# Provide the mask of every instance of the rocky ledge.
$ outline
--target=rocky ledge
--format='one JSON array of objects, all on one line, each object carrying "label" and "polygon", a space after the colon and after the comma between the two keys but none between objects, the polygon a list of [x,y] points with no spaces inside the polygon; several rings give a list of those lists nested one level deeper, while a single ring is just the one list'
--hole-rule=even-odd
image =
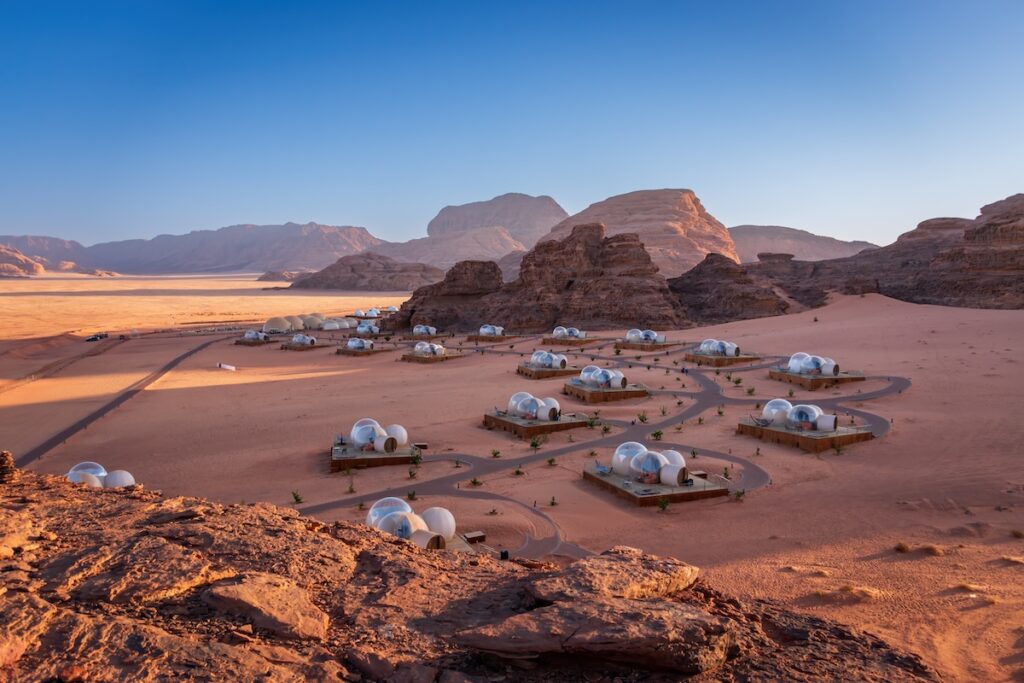
[{"label": "rocky ledge", "polygon": [[331,289],[355,291],[411,291],[419,287],[440,281],[444,276],[444,270],[422,263],[412,263],[400,262],[386,256],[368,252],[340,258],[333,264],[317,272],[303,276],[292,284],[292,288],[309,289]]},{"label": "rocky ledge", "polygon": [[846,680],[929,681],[938,677],[915,656],[896,650],[875,637],[761,602],[744,604],[702,585],[696,567],[622,546],[564,567],[534,562],[500,561],[490,556],[426,550],[358,524],[326,524],[269,504],[223,505],[195,498],[167,497],[145,488],[91,489],[53,477],[9,471],[0,492],[0,681],[155,681],[159,680],[468,682],[473,681],[674,681],[685,675],[703,681]]}]

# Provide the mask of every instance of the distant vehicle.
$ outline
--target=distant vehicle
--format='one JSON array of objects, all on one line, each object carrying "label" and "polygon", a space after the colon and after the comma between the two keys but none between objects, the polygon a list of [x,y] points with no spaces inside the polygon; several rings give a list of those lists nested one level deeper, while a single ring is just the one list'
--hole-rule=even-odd
[{"label": "distant vehicle", "polygon": [[96,342],[100,340],[108,338],[108,333],[97,333],[86,338],[85,341],[88,342]]}]

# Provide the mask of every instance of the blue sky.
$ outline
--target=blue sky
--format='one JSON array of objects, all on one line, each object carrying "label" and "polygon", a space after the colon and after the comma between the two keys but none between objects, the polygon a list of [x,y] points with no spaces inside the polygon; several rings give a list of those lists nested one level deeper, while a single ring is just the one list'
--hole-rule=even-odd
[{"label": "blue sky", "polygon": [[363,225],[387,240],[419,237],[438,208],[514,191],[553,195],[570,213],[611,195],[644,188],[689,187],[724,224],[759,223],[789,225],[846,238],[886,243],[927,217],[975,214],[979,206],[1024,189],[1024,1],[732,2],[429,3],[105,1],[0,1],[0,233],[50,234],[89,243],[245,223],[315,222]]}]

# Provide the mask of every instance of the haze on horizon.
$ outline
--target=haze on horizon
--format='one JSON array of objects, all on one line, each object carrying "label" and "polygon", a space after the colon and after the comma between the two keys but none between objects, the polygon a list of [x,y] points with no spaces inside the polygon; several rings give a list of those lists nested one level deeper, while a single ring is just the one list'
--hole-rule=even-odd
[{"label": "haze on horizon", "polygon": [[1024,58],[1018,46],[1024,3],[1000,0],[978,4],[916,0],[898,3],[610,3],[425,4],[400,2],[363,6],[339,3],[65,2],[9,3],[0,26],[0,207],[0,233],[55,235],[87,244],[245,223],[315,222],[360,225],[388,241],[418,237],[439,208],[514,192],[552,195],[570,214],[608,196],[646,188],[690,187],[723,224],[781,224],[846,239],[887,243],[925,218],[948,215],[974,217],[979,206],[1022,190],[1024,175],[1024,90],[1018,86]]}]

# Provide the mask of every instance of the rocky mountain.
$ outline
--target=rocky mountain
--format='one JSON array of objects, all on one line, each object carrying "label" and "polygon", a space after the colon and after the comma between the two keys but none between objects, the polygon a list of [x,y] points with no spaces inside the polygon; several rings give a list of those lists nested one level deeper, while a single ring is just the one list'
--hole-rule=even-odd
[{"label": "rocky mountain", "polygon": [[214,230],[194,231],[184,235],[163,235],[147,240],[130,240],[97,244],[87,248],[88,264],[130,273],[146,274],[284,270],[315,270],[326,266],[342,256],[360,252],[383,243],[364,228],[347,226],[340,227],[308,223],[303,225],[289,223],[282,225],[236,225]]},{"label": "rocky mountain", "polygon": [[42,274],[45,269],[41,263],[26,256],[17,249],[10,247],[0,245],[0,277],[27,277]]},{"label": "rocky mountain", "polygon": [[444,207],[428,224],[427,231],[429,237],[439,237],[468,232],[483,228],[498,226],[505,228],[512,237],[527,248],[531,247],[554,226],[568,216],[562,207],[550,196],[534,196],[518,193],[508,193],[485,201],[479,201],[461,205]]},{"label": "rocky mountain", "polygon": [[729,232],[735,244],[736,251],[741,262],[756,262],[758,253],[792,253],[796,259],[807,261],[816,261],[851,256],[863,250],[877,248],[877,245],[863,241],[845,241],[797,229],[779,226],[743,225],[729,228]]},{"label": "rocky mountain", "polygon": [[[808,307],[823,305],[830,291],[847,294],[876,293],[915,303],[984,308],[1021,309],[1024,304],[1024,193],[984,206],[976,219],[938,218],[924,221],[913,230],[902,235],[892,244],[844,258],[812,262],[797,260],[790,254],[759,254],[759,262],[744,264],[738,271],[720,272],[712,287],[721,302],[742,301],[752,286],[764,292],[773,291],[782,300]],[[684,298],[705,291],[711,286],[706,268],[696,268],[668,282],[672,290]],[[719,322],[722,312],[708,311],[709,318],[701,317],[699,300],[694,304],[685,299],[682,304],[694,320]],[[753,317],[773,308],[760,303],[743,307],[742,317]]]},{"label": "rocky mountain", "polygon": [[356,291],[411,291],[420,287],[438,282],[444,278],[444,270],[422,263],[403,263],[379,254],[367,252],[343,257],[331,265],[315,273],[305,275],[291,284],[291,288],[304,289],[330,289]]},{"label": "rocky mountain", "polygon": [[769,283],[756,281],[749,274],[746,267],[719,254],[707,254],[702,262],[682,276],[668,280],[669,289],[677,296],[687,318],[705,324],[714,324],[728,321],[779,315],[791,311],[792,303]]},{"label": "rocky mountain", "polygon": [[376,245],[371,250],[399,261],[426,263],[446,270],[459,261],[466,260],[494,260],[510,252],[525,250],[525,246],[514,238],[503,226],[491,226],[463,232],[457,232],[415,239],[401,243],[391,243]]},{"label": "rocky mountain", "polygon": [[599,224],[577,225],[566,238],[542,241],[523,256],[517,280],[504,284],[500,267],[494,261],[464,261],[451,268],[442,282],[416,290],[391,320],[398,328],[424,323],[446,330],[471,330],[487,322],[505,326],[509,332],[546,331],[566,321],[586,329],[601,329],[635,326],[665,329],[679,327],[685,322],[679,306],[636,234],[605,235],[605,228]]},{"label": "rocky mountain", "polygon": [[88,264],[87,248],[78,242],[54,237],[22,235],[0,235],[0,244],[16,249],[28,257],[43,263],[57,264],[63,261]]},{"label": "rocky mountain", "polygon": [[505,281],[510,282],[518,278],[521,263],[523,258],[527,252],[524,250],[515,250],[496,260]]},{"label": "rocky mountain", "polygon": [[15,471],[4,473],[0,522],[0,674],[5,680],[82,682],[157,681],[365,681],[461,683],[483,681],[580,683],[593,680],[664,681],[697,675],[701,681],[849,680],[936,681],[939,676],[916,656],[893,648],[874,636],[761,601],[745,603],[711,589],[700,579],[697,567],[620,546],[561,568],[555,564],[498,560],[494,555],[425,550],[357,523],[326,524],[270,504],[220,504],[194,498],[166,498],[146,488],[92,489],[59,478]]},{"label": "rocky mountain", "polygon": [[695,266],[709,253],[719,253],[734,260],[739,261],[732,238],[727,229],[708,212],[690,189],[663,189],[638,191],[611,197],[595,204],[556,225],[544,239],[561,239],[567,236],[576,224],[599,223],[605,225],[608,235],[631,233],[637,234],[665,278],[674,277]]}]

